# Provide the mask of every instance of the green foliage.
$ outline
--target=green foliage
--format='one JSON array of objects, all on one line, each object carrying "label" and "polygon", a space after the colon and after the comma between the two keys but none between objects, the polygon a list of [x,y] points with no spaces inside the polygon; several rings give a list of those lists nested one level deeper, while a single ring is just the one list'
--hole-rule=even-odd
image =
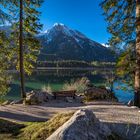
[{"label": "green foliage", "polygon": [[108,33],[109,31],[112,35],[112,36],[109,40],[109,44],[116,49],[123,49],[123,52],[118,59],[116,67],[117,69],[116,71],[118,76],[125,78],[128,80],[128,76],[129,77],[131,84],[134,78],[135,64],[135,53],[134,49],[136,44],[136,20],[136,1],[134,0],[103,0],[101,4],[102,9],[103,7],[104,12],[104,16],[105,16],[108,23]]},{"label": "green foliage", "polygon": [[[24,37],[23,37],[24,55],[24,66],[25,74],[26,72],[29,76],[31,74],[34,67],[35,62],[36,64],[37,57],[39,53],[40,49],[41,46],[39,42],[35,37],[36,34],[41,30],[42,26],[39,21],[40,12],[36,9],[41,6],[42,2],[42,0],[34,1],[25,1],[27,0],[23,1],[23,31]],[[12,40],[14,40],[13,44],[15,53],[17,55],[14,56],[15,60],[14,62],[15,64],[18,71],[19,69],[19,53],[16,53],[17,52],[19,52],[19,30],[17,30],[19,27],[19,18],[17,15],[17,11],[19,11],[19,2],[15,2],[10,8],[9,11],[11,12],[15,19],[13,20],[18,21],[12,25],[13,29],[11,35]]]},{"label": "green foliage", "polygon": [[135,13],[136,9],[136,1],[134,0],[103,0],[101,4],[102,9],[103,7],[104,13],[104,14],[108,23],[108,30],[112,35],[112,36],[109,41],[110,46],[119,47],[126,46],[130,44],[130,43],[135,41],[136,35],[135,30],[136,26],[135,28],[136,17]]},{"label": "green foliage", "polygon": [[[0,6],[4,7],[7,10],[2,11],[0,8],[0,24],[3,24],[7,22],[13,23],[12,24],[13,29],[11,34],[10,39],[1,31],[0,32],[0,90],[0,95],[2,95],[6,94],[9,90],[9,85],[11,81],[11,77],[9,75],[7,71],[11,66],[12,64],[12,69],[14,65],[19,71],[19,53],[16,52],[19,52],[19,15],[17,11],[19,11],[19,1],[17,0],[10,0],[12,1],[5,0],[1,0],[0,2]],[[40,12],[38,12],[37,8],[41,6],[42,0],[35,0],[37,1],[29,0],[31,1],[24,0],[23,3],[23,12],[24,10],[23,16],[24,14],[23,21],[23,30],[24,38],[23,42],[24,48],[24,65],[25,71],[27,74],[31,74],[34,67],[34,63],[35,63],[37,59],[37,55],[39,54],[40,46],[39,42],[35,37],[35,36],[41,28],[42,26],[39,22],[39,18]]]},{"label": "green foliage", "polygon": [[130,49],[126,50],[126,51],[122,53],[117,62],[117,66],[116,64],[117,69],[116,72],[117,70],[117,75],[121,76],[121,77],[129,75],[133,77],[134,77],[135,70],[134,72],[135,68],[135,54],[133,53],[132,55],[132,51],[133,50]]},{"label": "green foliage", "polygon": [[2,96],[6,94],[9,90],[9,85],[11,81],[11,77],[8,73],[7,70],[8,70],[10,66],[10,62],[12,57],[12,53],[10,45],[10,41],[9,40],[6,36],[1,30],[0,32],[0,96]]},{"label": "green foliage", "polygon": [[[9,75],[7,71],[11,65],[10,61],[11,61],[13,55],[12,46],[10,46],[10,41],[8,37],[6,36],[4,32],[0,30],[0,98],[6,94],[9,90],[9,85],[11,81],[11,77]],[[0,10],[0,25],[2,25],[6,23],[6,22],[10,22],[11,20],[11,16],[1,9]],[[6,0],[1,0],[0,2],[0,6],[3,6],[5,8],[7,5],[8,4],[12,3]]]}]

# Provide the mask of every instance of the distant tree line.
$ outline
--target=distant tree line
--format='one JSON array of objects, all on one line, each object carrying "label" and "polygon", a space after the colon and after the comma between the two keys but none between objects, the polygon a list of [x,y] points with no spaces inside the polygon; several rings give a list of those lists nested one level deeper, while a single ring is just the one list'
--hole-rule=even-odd
[{"label": "distant tree line", "polygon": [[84,61],[72,60],[63,60],[59,61],[37,61],[37,67],[80,67],[85,68],[89,67],[87,68],[98,67],[111,67],[115,66],[115,62],[101,62],[97,61],[89,62]]},{"label": "distant tree line", "polygon": [[91,62],[92,67],[93,66],[102,67],[114,67],[116,64],[116,62],[102,62],[98,61],[95,61]]},{"label": "distant tree line", "polygon": [[91,67],[93,66],[89,63],[84,61],[68,60],[64,60],[62,61],[38,61],[37,63],[37,67]]}]

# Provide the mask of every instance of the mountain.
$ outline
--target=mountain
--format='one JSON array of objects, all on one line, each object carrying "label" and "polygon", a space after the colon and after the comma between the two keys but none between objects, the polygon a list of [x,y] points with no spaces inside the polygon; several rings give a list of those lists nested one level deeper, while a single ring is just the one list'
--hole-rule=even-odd
[{"label": "mountain", "polygon": [[87,62],[96,61],[107,61],[111,62],[115,61],[115,57],[111,50],[96,42],[90,39],[80,32],[76,30],[73,30],[69,28],[63,24],[59,23],[55,23],[52,28],[36,36],[41,41],[42,47],[38,60],[44,61],[47,60],[52,60],[50,61],[59,60],[70,60],[89,61]]},{"label": "mountain", "polygon": [[[114,62],[115,60],[115,56],[110,49],[105,47],[99,43],[96,42],[90,39],[80,32],[76,30],[71,29],[63,24],[59,23],[55,23],[52,28],[48,30],[43,33],[38,34],[36,37],[40,40],[42,47],[40,51],[40,54],[38,58],[39,61],[46,61],[69,60],[74,60],[91,62],[92,61],[99,61]],[[7,35],[9,35],[11,31],[11,27],[9,26],[0,26],[0,30],[1,30],[5,31]]]}]

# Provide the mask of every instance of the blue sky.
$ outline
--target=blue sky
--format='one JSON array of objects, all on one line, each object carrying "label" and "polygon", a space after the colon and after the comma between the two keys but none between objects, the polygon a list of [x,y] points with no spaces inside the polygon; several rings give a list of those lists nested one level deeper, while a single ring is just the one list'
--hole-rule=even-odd
[{"label": "blue sky", "polygon": [[51,27],[54,23],[62,23],[73,29],[76,29],[83,33],[90,38],[98,42],[103,43],[107,43],[109,36],[110,36],[108,32],[107,34],[106,27],[107,29],[107,24],[103,17],[102,12],[103,12],[99,4],[102,1],[100,0],[44,0],[44,2],[40,10],[41,10],[42,14],[40,18],[41,19],[41,23],[44,24],[43,30],[45,31],[46,30]]}]

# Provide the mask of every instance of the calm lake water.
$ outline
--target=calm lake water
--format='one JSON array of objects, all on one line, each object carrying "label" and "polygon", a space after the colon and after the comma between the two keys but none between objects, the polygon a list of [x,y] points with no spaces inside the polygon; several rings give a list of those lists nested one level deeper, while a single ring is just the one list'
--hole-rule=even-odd
[{"label": "calm lake water", "polygon": [[[26,91],[28,91],[42,89],[43,86],[47,86],[49,84],[53,90],[62,90],[64,83],[69,82],[72,80],[75,80],[83,77],[87,77],[91,82],[97,86],[102,86],[100,85],[108,86],[108,80],[112,78],[113,78],[114,74],[112,69],[104,69],[86,70],[82,69],[80,70],[74,69],[76,70],[45,70],[35,71],[32,75],[28,77],[26,75]],[[125,85],[120,82],[116,81],[115,83],[114,81],[114,91],[117,98],[118,96],[119,101],[122,102],[127,102],[131,99],[133,99],[133,90],[129,89],[124,91],[125,90],[121,90],[121,86],[128,86],[126,85]],[[11,89],[6,98],[11,99],[16,99],[20,98],[20,93],[19,78],[18,74],[15,74],[15,80],[13,84],[11,85]]]}]

